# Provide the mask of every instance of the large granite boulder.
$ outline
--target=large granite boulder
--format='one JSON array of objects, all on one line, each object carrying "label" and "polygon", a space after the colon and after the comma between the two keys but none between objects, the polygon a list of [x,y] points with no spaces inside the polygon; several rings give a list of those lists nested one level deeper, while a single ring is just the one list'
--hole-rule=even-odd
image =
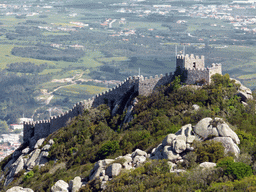
[{"label": "large granite boulder", "polygon": [[219,131],[219,136],[224,137],[230,137],[236,144],[240,144],[240,140],[237,135],[226,123],[221,123],[223,124],[218,124],[217,127],[218,133]]},{"label": "large granite boulder", "polygon": [[100,174],[106,167],[108,165],[114,161],[113,159],[107,159],[103,160],[99,160],[99,161],[95,163],[94,168],[91,170],[89,178],[90,180],[95,179],[95,178],[100,176]]},{"label": "large granite boulder", "polygon": [[186,136],[182,135],[180,135],[176,137],[173,142],[173,149],[174,149],[176,153],[181,153],[186,150]]},{"label": "large granite boulder", "polygon": [[30,157],[25,166],[27,169],[28,170],[32,170],[35,165],[36,165],[36,161],[40,154],[41,150],[39,149],[35,149],[32,153]]},{"label": "large granite boulder", "polygon": [[230,152],[235,154],[235,155],[237,158],[240,152],[240,149],[239,148],[230,137],[216,137],[211,140],[213,140],[219,142],[221,142],[225,149],[224,153],[225,152],[226,153]]},{"label": "large granite boulder", "polygon": [[173,140],[177,137],[176,136],[175,134],[168,134],[164,139],[162,142],[163,147],[164,146],[169,145],[167,146],[172,146],[172,144]]},{"label": "large granite boulder", "polygon": [[69,192],[69,184],[62,180],[58,180],[51,188],[51,192]]},{"label": "large granite boulder", "polygon": [[32,189],[19,187],[20,186],[17,186],[13,187],[7,190],[6,192],[34,192]]},{"label": "large granite boulder", "polygon": [[71,180],[69,186],[69,187],[71,190],[71,192],[78,192],[82,185],[81,179],[82,178],[78,176],[73,179],[75,180]]},{"label": "large granite boulder", "polygon": [[203,168],[204,169],[208,169],[216,167],[216,163],[210,162],[204,162],[200,164],[199,163],[199,167]]},{"label": "large granite boulder", "polygon": [[205,118],[199,121],[196,125],[193,130],[196,134],[204,139],[208,138],[208,136],[217,136],[219,135],[217,130],[215,126],[214,128],[211,124],[213,120],[212,118],[208,117],[206,118]]},{"label": "large granite boulder", "polygon": [[137,149],[132,153],[131,157],[132,155],[132,159],[133,158],[137,156],[143,156],[147,157],[147,153],[146,152],[139,149]]},{"label": "large granite boulder", "polygon": [[169,146],[165,146],[163,152],[163,158],[166,159],[167,159],[171,161],[175,161],[176,160],[181,159],[180,155],[175,152],[172,148],[172,147]]},{"label": "large granite boulder", "polygon": [[106,175],[108,175],[110,177],[116,176],[120,173],[122,166],[120,163],[115,163],[111,164],[111,165],[107,167],[106,171]]}]

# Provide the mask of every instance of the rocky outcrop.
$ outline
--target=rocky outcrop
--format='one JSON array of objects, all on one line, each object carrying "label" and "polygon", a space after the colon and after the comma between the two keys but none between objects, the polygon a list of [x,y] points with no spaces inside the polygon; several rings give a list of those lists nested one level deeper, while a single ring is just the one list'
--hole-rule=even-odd
[{"label": "rocky outcrop", "polygon": [[225,149],[225,151],[223,152],[228,153],[234,153],[237,158],[240,152],[240,149],[239,148],[233,141],[230,137],[216,137],[211,140],[213,140],[219,142],[221,142],[223,145]]},{"label": "rocky outcrop", "polygon": [[196,136],[192,134],[192,126],[193,125],[189,124],[184,126],[176,133],[167,135],[162,142],[162,143],[152,150],[152,152],[150,156],[151,159],[167,159],[170,161],[175,162],[182,159],[182,157],[184,154],[184,152],[188,152],[194,149],[189,145],[195,140]]},{"label": "rocky outcrop", "polygon": [[7,190],[6,192],[34,192],[32,189],[19,187],[20,186],[17,186],[13,187]]},{"label": "rocky outcrop", "polygon": [[235,81],[235,83],[240,85],[240,86],[237,92],[237,95],[240,96],[242,101],[246,102],[248,100],[253,99],[252,93],[251,89],[250,89],[246,87],[239,81],[235,79],[231,78],[230,79]]},{"label": "rocky outcrop", "polygon": [[225,149],[225,153],[231,152],[238,156],[240,152],[237,144],[240,144],[240,141],[237,135],[221,118],[217,118],[213,119],[208,117],[199,121],[193,128],[191,124],[184,125],[179,131],[174,134],[170,134],[166,136],[160,145],[153,149],[150,158],[153,159],[167,159],[175,163],[183,159],[186,153],[195,150],[191,147],[191,143],[196,139],[200,141],[201,140],[211,139],[222,143]]},{"label": "rocky outcrop", "polygon": [[55,141],[51,140],[46,145],[41,148],[43,149],[39,149],[42,145],[45,139],[43,138],[44,139],[39,139],[36,143],[32,148],[28,147],[22,150],[18,150],[13,153],[12,157],[9,161],[4,168],[5,171],[9,170],[8,171],[7,177],[5,179],[4,186],[8,186],[13,180],[14,176],[24,169],[27,171],[31,171],[34,167],[38,165],[39,167],[44,166],[44,164],[48,162],[49,150],[51,146],[54,142]]},{"label": "rocky outcrop", "polygon": [[210,162],[204,162],[200,164],[199,163],[199,167],[205,169],[210,169],[216,167],[216,163]]},{"label": "rocky outcrop", "polygon": [[69,192],[69,184],[62,180],[58,180],[51,188],[51,192],[61,192],[59,191],[64,192]]},{"label": "rocky outcrop", "polygon": [[82,186],[82,184],[81,177],[78,176],[76,177],[72,180],[69,182],[69,188],[71,192],[78,192],[79,190]]}]

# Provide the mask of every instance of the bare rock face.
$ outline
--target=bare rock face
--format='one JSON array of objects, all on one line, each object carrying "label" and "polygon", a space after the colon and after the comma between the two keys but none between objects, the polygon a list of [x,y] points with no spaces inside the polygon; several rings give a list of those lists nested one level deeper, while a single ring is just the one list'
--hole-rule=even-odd
[{"label": "bare rock face", "polygon": [[204,162],[200,164],[199,163],[199,167],[204,168],[202,169],[207,169],[216,167],[216,163],[210,162]]},{"label": "bare rock face", "polygon": [[240,85],[239,89],[237,93],[237,95],[241,97],[241,100],[245,102],[249,99],[253,99],[252,93],[251,89],[248,88],[243,85],[242,84],[241,82],[235,79],[231,78],[230,79],[235,81],[235,83]]},{"label": "bare rock face", "polygon": [[174,149],[176,153],[179,153],[177,154],[181,153],[186,150],[186,137],[182,135],[178,135],[180,136],[177,136],[173,142],[173,149]]},{"label": "bare rock face", "polygon": [[180,155],[175,152],[172,148],[173,147],[167,146],[165,146],[164,149],[163,154],[163,158],[165,159],[169,159],[167,160],[173,161],[181,158]]},{"label": "bare rock face", "polygon": [[225,152],[226,153],[230,152],[235,154],[235,155],[237,158],[240,152],[240,149],[239,148],[230,137],[216,137],[211,140],[213,140],[219,142],[221,142],[223,145],[225,149],[224,153]]},{"label": "bare rock face", "polygon": [[40,149],[35,149],[32,153],[28,161],[25,166],[25,168],[26,166],[28,170],[32,170],[33,168],[36,164],[36,160],[39,156],[41,151]]},{"label": "bare rock face", "polygon": [[106,167],[106,166],[114,161],[113,159],[107,159],[103,160],[99,160],[99,161],[95,163],[94,168],[91,170],[89,178],[91,180],[95,179],[95,178],[100,176],[100,174]]},{"label": "bare rock face", "polygon": [[214,135],[218,136],[218,132],[217,134],[216,129],[213,129],[213,127],[210,123],[214,120],[212,118],[208,117],[209,118],[205,118],[199,121],[194,128],[195,129],[193,129],[196,134],[205,139],[210,135]]},{"label": "bare rock face", "polygon": [[59,191],[64,192],[69,192],[69,184],[62,180],[58,180],[51,188],[51,192],[61,192]]},{"label": "bare rock face", "polygon": [[176,136],[175,134],[168,134],[162,142],[163,147],[164,146],[169,145],[167,146],[172,146],[172,144],[173,140],[177,137]]},{"label": "bare rock face", "polygon": [[17,186],[13,187],[7,190],[6,192],[34,192],[32,189],[19,187],[20,186]]},{"label": "bare rock face", "polygon": [[69,187],[71,190],[71,192],[78,192],[82,185],[81,179],[82,178],[78,176],[73,179],[75,180],[71,180],[70,183]]},{"label": "bare rock face", "polygon": [[139,149],[136,149],[132,154],[132,158],[134,158],[136,156],[143,156],[147,157],[147,153],[146,152]]},{"label": "bare rock face", "polygon": [[217,125],[217,128],[220,136],[223,137],[230,137],[236,144],[240,144],[240,140],[235,132],[225,123]]},{"label": "bare rock face", "polygon": [[109,166],[106,170],[106,175],[108,175],[110,177],[116,176],[120,173],[122,166],[121,164],[117,163],[113,163],[113,164]]},{"label": "bare rock face", "polygon": [[45,140],[45,138],[42,138],[38,140],[35,145],[34,148],[37,149],[42,146],[42,145]]}]

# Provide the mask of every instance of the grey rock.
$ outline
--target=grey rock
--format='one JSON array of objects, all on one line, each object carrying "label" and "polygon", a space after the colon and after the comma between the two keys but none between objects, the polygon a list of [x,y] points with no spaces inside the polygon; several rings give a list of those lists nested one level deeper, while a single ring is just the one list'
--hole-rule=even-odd
[{"label": "grey rock", "polygon": [[49,152],[45,151],[41,151],[40,155],[38,157],[35,162],[35,165],[44,166],[44,163],[45,165],[48,161],[47,157],[49,156]]},{"label": "grey rock", "polygon": [[118,163],[115,163],[111,164],[111,165],[107,167],[106,171],[106,175],[108,175],[110,177],[116,176],[120,173],[122,166],[122,165]]},{"label": "grey rock", "polygon": [[147,157],[147,153],[146,152],[139,149],[136,149],[132,154],[132,158],[136,157],[137,156],[143,156]]},{"label": "grey rock", "polygon": [[129,170],[133,168],[132,163],[133,162],[125,162],[123,165],[124,169]]},{"label": "grey rock", "polygon": [[[6,183],[8,183],[7,186],[12,180],[13,176],[20,172],[24,167],[24,161],[22,156],[20,156],[10,167],[9,172],[7,176]],[[8,181],[10,182],[7,182]]]},{"label": "grey rock", "polygon": [[218,124],[217,127],[218,131],[220,136],[225,137],[230,137],[236,144],[240,144],[240,140],[235,132],[225,123],[221,124]]},{"label": "grey rock", "polygon": [[190,124],[188,124],[184,126],[182,128],[184,127],[185,135],[187,137],[191,136],[192,134],[192,125]]},{"label": "grey rock", "polygon": [[200,108],[200,106],[196,104],[195,104],[193,105],[192,106],[193,110],[198,111]]},{"label": "grey rock", "polygon": [[194,139],[195,141],[196,136],[192,135],[191,135],[187,137],[186,140],[187,143],[193,143]]},{"label": "grey rock", "polygon": [[95,178],[100,176],[100,174],[102,171],[103,170],[107,167],[106,166],[114,161],[113,159],[106,159],[104,160],[99,160],[99,161],[95,163],[94,167],[91,171],[90,173],[89,180],[91,180],[95,179]]},{"label": "grey rock", "polygon": [[244,107],[248,106],[248,104],[246,102],[242,101],[240,102],[242,103]]},{"label": "grey rock", "polygon": [[7,176],[7,178],[5,180],[4,185],[5,187],[9,185],[14,179],[12,176],[11,178]]},{"label": "grey rock", "polygon": [[173,140],[177,137],[176,136],[175,134],[168,134],[164,139],[162,142],[163,147],[164,146],[169,145],[167,146],[172,146],[172,144]]},{"label": "grey rock", "polygon": [[191,147],[190,144],[187,143],[186,146],[186,150],[191,151],[195,150],[194,149],[194,147]]},{"label": "grey rock", "polygon": [[186,137],[182,135],[178,135],[180,136],[177,136],[173,142],[173,148],[176,153],[181,153],[186,150]]},{"label": "grey rock", "polygon": [[109,180],[109,176],[107,175],[105,175],[103,179],[103,181],[108,181]]},{"label": "grey rock", "polygon": [[42,145],[45,140],[45,138],[42,138],[38,140],[37,141],[34,147],[36,149],[37,149],[42,146]]},{"label": "grey rock", "polygon": [[170,167],[170,171],[172,171],[178,166],[174,163],[169,161],[167,162]]},{"label": "grey rock", "polygon": [[205,139],[210,135],[219,136],[218,133],[217,129],[212,126],[211,123],[213,121],[212,118],[206,117],[208,118],[205,118],[199,121],[194,128],[194,132],[198,135]]},{"label": "grey rock", "polygon": [[69,190],[69,184],[62,180],[58,180],[51,188],[51,192],[61,192],[59,191],[64,192],[68,192]]},{"label": "grey rock", "polygon": [[46,144],[42,149],[42,151],[49,151],[49,150],[51,146],[50,144]]},{"label": "grey rock", "polygon": [[78,192],[82,185],[81,179],[82,178],[78,176],[76,177],[75,177],[72,183],[71,190],[72,188],[71,192]]},{"label": "grey rock", "polygon": [[216,163],[210,162],[204,162],[200,164],[199,163],[199,167],[206,169],[212,168],[216,167]]},{"label": "grey rock", "polygon": [[225,152],[226,153],[230,152],[235,154],[235,155],[237,158],[240,152],[240,149],[239,148],[233,141],[230,137],[216,137],[211,140],[213,140],[219,142],[221,142],[223,145],[225,149],[224,153]]},{"label": "grey rock", "polygon": [[36,165],[36,161],[40,154],[41,150],[39,149],[35,149],[31,154],[31,155],[25,166],[28,170],[32,170],[35,165]]},{"label": "grey rock", "polygon": [[179,159],[181,159],[181,156],[174,151],[172,149],[170,146],[165,146],[164,149],[163,154],[163,158],[165,159],[169,159],[167,160],[173,161]]},{"label": "grey rock", "polygon": [[182,173],[187,172],[185,170],[181,169],[173,169],[175,170],[170,170],[170,173],[177,173],[179,175]]},{"label": "grey rock", "polygon": [[239,90],[237,94],[237,96],[241,97],[241,100],[245,102],[248,100],[254,99],[252,98],[254,97],[250,94],[249,94],[246,92]]},{"label": "grey rock", "polygon": [[145,162],[146,161],[146,157],[144,156],[137,156],[133,159],[133,163],[138,165]]},{"label": "grey rock", "polygon": [[30,148],[28,147],[22,150],[22,154],[28,154],[30,150]]},{"label": "grey rock", "polygon": [[48,144],[53,145],[55,142],[54,143],[53,139],[50,139],[48,142]]},{"label": "grey rock", "polygon": [[34,192],[32,189],[19,187],[20,186],[17,186],[13,187],[7,190],[6,192]]}]

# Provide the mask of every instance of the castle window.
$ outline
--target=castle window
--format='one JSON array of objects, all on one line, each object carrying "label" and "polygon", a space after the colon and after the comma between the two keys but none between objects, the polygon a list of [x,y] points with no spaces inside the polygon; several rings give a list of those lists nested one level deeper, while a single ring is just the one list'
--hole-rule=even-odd
[{"label": "castle window", "polygon": [[196,68],[196,62],[193,62],[193,68]]}]

